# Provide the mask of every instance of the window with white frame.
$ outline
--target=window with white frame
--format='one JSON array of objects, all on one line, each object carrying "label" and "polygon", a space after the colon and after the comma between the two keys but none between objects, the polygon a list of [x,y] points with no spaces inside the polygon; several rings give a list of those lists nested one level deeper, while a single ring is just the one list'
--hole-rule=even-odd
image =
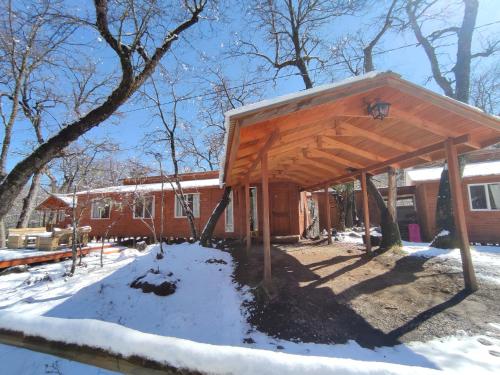
[{"label": "window with white frame", "polygon": [[91,218],[94,219],[109,219],[110,217],[111,205],[111,199],[107,198],[103,198],[105,199],[97,199],[92,201],[91,208]]},{"label": "window with white frame", "polygon": [[[200,193],[192,193],[190,194],[184,194],[184,197],[193,214],[196,219],[200,217]],[[181,199],[181,197],[176,195],[175,198],[175,218],[182,218],[187,216],[183,205]]]},{"label": "window with white frame", "polygon": [[58,213],[58,222],[63,222],[66,218],[66,214],[65,210],[59,210]]},{"label": "window with white frame", "polygon": [[233,192],[231,191],[229,195],[229,201],[227,206],[225,210],[225,232],[234,232],[234,221],[233,200]]},{"label": "window with white frame", "polygon": [[468,186],[470,209],[474,211],[481,211],[500,210],[500,182],[498,183],[470,184]]},{"label": "window with white frame", "polygon": [[133,215],[134,219],[149,219],[154,218],[154,196],[140,196],[135,199],[134,204],[133,211]]}]

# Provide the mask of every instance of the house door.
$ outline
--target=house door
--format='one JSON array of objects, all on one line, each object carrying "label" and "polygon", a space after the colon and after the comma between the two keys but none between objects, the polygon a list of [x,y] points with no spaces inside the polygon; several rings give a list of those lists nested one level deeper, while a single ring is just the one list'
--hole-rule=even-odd
[{"label": "house door", "polygon": [[271,208],[271,216],[270,220],[271,224],[271,234],[275,236],[286,235],[290,235],[291,233],[290,201],[290,193],[288,189],[273,189],[271,195],[271,200],[270,204]]}]

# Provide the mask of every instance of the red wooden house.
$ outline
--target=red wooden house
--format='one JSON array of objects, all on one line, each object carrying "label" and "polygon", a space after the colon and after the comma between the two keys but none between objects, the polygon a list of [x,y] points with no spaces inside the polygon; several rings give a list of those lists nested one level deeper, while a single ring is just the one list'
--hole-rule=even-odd
[{"label": "red wooden house", "polygon": [[[365,75],[242,107],[226,113],[226,135],[223,166],[220,172],[220,184],[232,187],[232,204],[226,211],[225,218],[218,223],[215,235],[223,237],[243,236],[250,248],[252,229],[262,233],[264,248],[264,284],[271,282],[271,264],[270,243],[273,236],[300,236],[308,222],[306,192],[324,189],[327,198],[330,185],[361,179],[363,215],[368,238],[370,220],[368,198],[366,187],[366,175],[382,173],[389,167],[406,168],[447,158],[451,179],[451,186],[457,227],[462,240],[465,277],[467,286],[475,290],[476,285],[470,260],[463,195],[458,167],[457,155],[489,146],[500,141],[500,120],[496,117],[490,116],[475,108],[435,93],[405,80],[391,72],[372,72]],[[121,236],[148,235],[148,222],[159,228],[161,221],[158,203],[162,201],[157,177],[144,181],[125,181],[122,186],[78,193],[78,205],[83,211],[81,224],[92,226],[94,235],[102,235],[109,230],[109,235]],[[214,171],[204,176],[183,177],[184,189],[190,194],[194,210],[198,212],[197,226],[202,228],[222,193]],[[179,211],[172,191],[167,188],[164,197],[163,230],[166,236],[188,235],[186,220]],[[123,197],[132,195],[138,189],[145,198],[141,201]],[[113,221],[118,222],[109,229]]]}]

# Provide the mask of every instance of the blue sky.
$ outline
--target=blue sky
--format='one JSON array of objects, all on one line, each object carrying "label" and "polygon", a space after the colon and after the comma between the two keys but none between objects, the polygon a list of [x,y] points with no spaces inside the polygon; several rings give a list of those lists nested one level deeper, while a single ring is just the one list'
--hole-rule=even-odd
[{"label": "blue sky", "polygon": [[[244,34],[249,32],[242,28],[244,15],[242,8],[232,13],[232,19],[210,25],[202,23],[189,33],[191,48],[186,41],[180,40],[176,45],[171,56],[164,61],[165,69],[171,69],[177,63],[181,64],[180,71],[185,73],[181,83],[177,86],[180,93],[189,93],[195,95],[204,93],[209,88],[195,76],[214,61],[219,62],[225,74],[237,81],[250,68],[244,62],[225,58],[223,54],[234,41],[234,37],[228,30],[237,31]],[[88,133],[88,137],[97,139],[107,136],[120,144],[123,150],[119,156],[123,158],[134,156],[138,158],[147,158],[144,149],[138,148],[145,133],[156,124],[150,109],[144,109],[144,102],[133,99],[121,108],[122,114],[107,121]],[[393,70],[407,79],[440,92],[434,82],[427,79],[430,74],[429,65],[421,47],[410,47],[378,56],[375,61],[377,70]],[[363,25],[369,24],[375,13],[369,12],[361,17],[344,17],[327,26],[322,30],[323,38],[330,43],[348,31],[355,31]],[[116,59],[108,50],[95,31],[87,30],[78,37],[93,42],[93,56],[103,71],[109,71],[116,63]],[[14,130],[12,154],[8,161],[8,170],[20,159],[16,152],[26,149],[26,143],[33,138],[33,133],[28,123],[20,119]],[[262,85],[263,97],[268,98],[304,89],[302,80],[296,76],[277,79],[276,84]],[[500,0],[481,0],[477,26],[500,21]],[[392,32],[385,36],[378,49],[384,50],[415,43],[412,33],[398,34]],[[181,114],[186,121],[196,123],[197,99],[182,103]],[[475,46],[487,35],[499,34],[500,23],[477,30],[475,37]],[[346,72],[336,71],[335,79],[341,79],[347,76]],[[280,76],[296,73],[293,69],[281,71]],[[165,92],[164,101],[169,101],[171,97]],[[208,62],[200,59],[201,54],[207,57]],[[64,86],[64,78],[58,77],[60,81]],[[62,113],[55,113],[53,117],[58,117]],[[498,56],[488,61],[498,60]],[[54,124],[48,126],[54,128]]]}]

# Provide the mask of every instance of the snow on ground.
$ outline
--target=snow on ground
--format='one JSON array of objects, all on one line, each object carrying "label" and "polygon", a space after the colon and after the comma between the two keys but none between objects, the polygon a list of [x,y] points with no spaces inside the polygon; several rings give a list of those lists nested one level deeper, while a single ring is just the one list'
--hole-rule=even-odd
[{"label": "snow on ground", "polygon": [[[500,246],[471,246],[471,253],[472,261],[478,277],[494,283],[500,283]],[[441,249],[432,247],[427,243],[408,242],[403,241],[403,250],[412,256],[429,257],[435,257],[445,262],[451,267],[460,270],[462,269],[460,249]]]},{"label": "snow on ground", "polygon": [[[70,248],[65,248],[58,250],[46,251],[42,251],[35,248],[29,248],[9,249],[5,248],[0,250],[0,261],[3,261],[35,256],[50,255],[50,254],[67,252]],[[86,247],[95,248],[100,248],[103,244],[100,242],[89,242]],[[105,242],[104,246],[109,246],[113,244],[111,243]],[[46,233],[51,233],[50,231]]]},{"label": "snow on ground", "polygon": [[[471,254],[473,263],[478,277],[491,282],[500,284],[500,246],[481,246],[471,246]],[[452,268],[462,270],[460,251],[459,249],[442,249],[431,247],[429,243],[419,242],[413,242],[403,241],[403,250],[409,255],[430,258],[435,257],[444,262]],[[363,244],[362,233],[354,231],[346,231],[337,233],[337,239],[341,242]],[[381,235],[372,228],[371,235]],[[437,235],[445,235],[448,234],[444,232]]]},{"label": "snow on ground", "polygon": [[[4,297],[0,302],[0,313],[5,312],[28,318],[42,315],[46,317],[99,320],[113,323],[146,333],[185,339],[207,344],[235,346],[268,350],[261,359],[265,364],[274,361],[297,361],[293,358],[272,356],[271,351],[280,351],[292,354],[329,357],[365,361],[362,365],[353,362],[347,367],[362,370],[384,369],[384,365],[371,362],[382,362],[448,370],[458,373],[479,372],[493,372],[500,367],[500,358],[489,355],[489,350],[500,352],[500,340],[488,337],[493,346],[485,346],[477,342],[478,338],[461,335],[444,339],[437,339],[427,343],[415,343],[371,350],[363,348],[352,341],[342,345],[326,345],[285,341],[275,339],[255,330],[247,323],[246,314],[242,307],[244,301],[252,298],[249,288],[236,285],[232,279],[234,265],[230,254],[219,250],[202,248],[195,244],[165,246],[166,252],[163,260],[156,259],[157,248],[151,247],[143,253],[132,250],[106,255],[104,268],[99,268],[99,254],[92,254],[84,258],[87,266],[78,268],[76,277],[68,278],[63,276],[70,262],[41,265],[31,268],[29,272],[0,276],[0,293]],[[0,345],[0,373],[33,374],[44,373],[45,365],[52,365],[57,362],[63,374],[83,372],[88,374],[109,373],[102,370],[45,355]],[[177,291],[166,298],[128,287],[133,280],[146,274],[150,281],[176,280]],[[302,363],[324,363],[320,359],[313,358]],[[7,321],[6,315],[0,315],[0,324]],[[491,328],[500,336],[500,326]],[[336,365],[343,366],[344,361],[335,361]],[[232,355],[243,355],[236,350]],[[219,346],[209,350],[222,350]]]}]

